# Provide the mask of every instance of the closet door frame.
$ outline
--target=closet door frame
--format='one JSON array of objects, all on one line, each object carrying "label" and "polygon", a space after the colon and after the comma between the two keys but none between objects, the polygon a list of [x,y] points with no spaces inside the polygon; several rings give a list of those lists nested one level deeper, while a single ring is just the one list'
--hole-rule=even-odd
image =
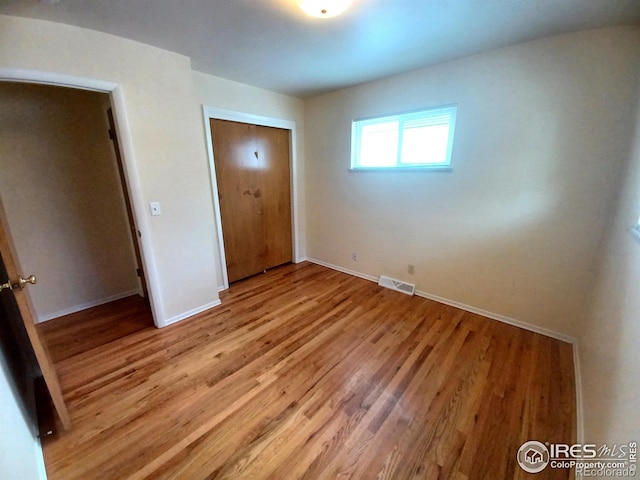
[{"label": "closet door frame", "polygon": [[299,189],[297,143],[297,130],[295,121],[286,119],[249,114],[242,112],[211,107],[204,105],[203,110],[203,115],[211,179],[211,183],[218,247],[218,275],[217,273],[219,291],[226,290],[229,286],[226,264],[226,256],[224,246],[219,198],[210,125],[210,119],[218,119],[290,130],[290,150],[289,154],[290,162],[290,180],[292,240],[292,258],[294,263],[298,263],[304,260],[300,257],[299,232]]}]

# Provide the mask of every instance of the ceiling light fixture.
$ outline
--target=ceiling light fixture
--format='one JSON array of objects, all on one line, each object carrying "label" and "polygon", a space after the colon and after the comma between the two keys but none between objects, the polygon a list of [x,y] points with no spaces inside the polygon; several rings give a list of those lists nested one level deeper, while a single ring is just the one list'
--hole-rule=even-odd
[{"label": "ceiling light fixture", "polygon": [[342,14],[350,5],[352,0],[296,0],[301,9],[309,15],[318,18],[330,18]]}]

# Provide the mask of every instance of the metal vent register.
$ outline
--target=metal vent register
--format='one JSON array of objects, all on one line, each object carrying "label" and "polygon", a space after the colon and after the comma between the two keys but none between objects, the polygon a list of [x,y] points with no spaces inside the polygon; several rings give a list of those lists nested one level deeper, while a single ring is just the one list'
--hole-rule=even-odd
[{"label": "metal vent register", "polygon": [[415,285],[385,276],[380,276],[379,280],[378,285],[400,292],[409,295],[413,296],[415,292]]}]

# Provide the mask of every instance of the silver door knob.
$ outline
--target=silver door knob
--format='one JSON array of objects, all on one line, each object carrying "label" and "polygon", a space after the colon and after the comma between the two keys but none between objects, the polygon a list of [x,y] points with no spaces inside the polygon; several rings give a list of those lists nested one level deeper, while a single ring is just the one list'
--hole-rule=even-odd
[{"label": "silver door knob", "polygon": [[24,288],[26,284],[35,284],[37,283],[37,279],[35,275],[30,275],[30,276],[26,278],[20,277],[19,276],[18,283],[19,288]]},{"label": "silver door knob", "polygon": [[17,288],[22,289],[28,284],[37,284],[37,279],[34,274],[30,276],[26,278],[22,277],[18,277],[18,280],[13,282],[9,281],[3,284],[0,284],[0,292],[6,289],[11,290]]}]

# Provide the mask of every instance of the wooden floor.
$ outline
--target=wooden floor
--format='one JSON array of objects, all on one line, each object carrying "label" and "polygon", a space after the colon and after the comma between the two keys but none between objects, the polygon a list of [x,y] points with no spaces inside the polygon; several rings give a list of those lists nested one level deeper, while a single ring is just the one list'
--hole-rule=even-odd
[{"label": "wooden floor", "polygon": [[[75,428],[44,443],[46,467],[50,480],[133,479],[437,479],[492,479],[531,478],[516,464],[516,451],[527,439],[574,444],[576,435],[574,374],[571,345],[435,302],[390,291],[364,280],[307,263],[282,267],[240,283],[221,295],[222,306],[164,329],[124,327],[118,339],[118,316],[110,313],[116,329],[106,335],[104,326],[95,330],[95,336],[109,338],[107,343],[92,338],[91,328],[78,322],[49,322],[43,331],[56,347],[52,349]],[[535,478],[569,478],[569,471],[547,469]],[[117,308],[122,318],[130,318],[132,305]],[[89,323],[103,324],[90,313]],[[69,351],[59,335],[68,338]]]},{"label": "wooden floor", "polygon": [[139,296],[135,295],[93,308],[61,317],[44,323],[38,324],[38,328],[46,340],[47,346],[54,362],[58,363],[69,358],[154,326],[153,319],[147,301]]}]

